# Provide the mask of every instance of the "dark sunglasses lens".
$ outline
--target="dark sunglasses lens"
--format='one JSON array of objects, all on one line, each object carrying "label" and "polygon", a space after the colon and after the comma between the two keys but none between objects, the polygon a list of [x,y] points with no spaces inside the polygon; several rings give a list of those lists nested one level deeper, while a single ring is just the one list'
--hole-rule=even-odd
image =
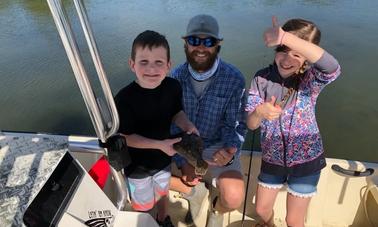
[{"label": "dark sunglasses lens", "polygon": [[190,35],[187,39],[187,43],[188,41],[189,45],[194,46],[199,46],[201,42],[200,43],[200,38],[191,36]]},{"label": "dark sunglasses lens", "polygon": [[217,41],[217,39],[210,37],[202,39],[198,37],[193,36],[189,36],[187,39],[188,44],[192,46],[198,46],[202,44],[206,47],[212,47],[216,45]]},{"label": "dark sunglasses lens", "polygon": [[208,38],[203,39],[203,43],[205,47],[211,47],[215,46],[217,41],[216,39],[212,37],[208,37]]}]

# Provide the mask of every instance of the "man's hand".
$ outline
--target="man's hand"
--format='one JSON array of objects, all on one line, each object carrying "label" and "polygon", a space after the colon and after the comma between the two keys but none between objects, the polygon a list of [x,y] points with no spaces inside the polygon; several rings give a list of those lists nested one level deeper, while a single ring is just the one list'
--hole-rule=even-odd
[{"label": "man's hand", "polygon": [[186,184],[189,186],[194,186],[198,184],[201,177],[196,175],[195,172],[195,168],[191,165],[189,163],[185,163],[181,168],[181,174],[182,172],[181,180]]},{"label": "man's hand", "polygon": [[222,148],[217,151],[213,153],[213,161],[207,162],[211,165],[222,166],[224,166],[231,161],[233,157],[237,150],[237,148],[235,147],[231,147],[227,148]]}]

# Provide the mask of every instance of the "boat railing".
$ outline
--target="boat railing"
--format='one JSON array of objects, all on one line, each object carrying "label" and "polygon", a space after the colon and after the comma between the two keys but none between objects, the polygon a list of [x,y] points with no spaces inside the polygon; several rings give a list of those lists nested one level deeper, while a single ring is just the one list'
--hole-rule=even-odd
[{"label": "boat railing", "polygon": [[[97,136],[102,144],[106,144],[108,138],[117,132],[119,125],[119,118],[108,81],[102,64],[96,42],[92,32],[84,5],[81,0],[73,0],[80,22],[91,56],[94,65],[98,76],[105,99],[105,104],[101,99],[96,98],[82,60],[77,43],[64,7],[61,0],[47,0],[50,10],[70,63],[88,111]],[[125,179],[122,172],[119,168],[115,169],[111,166],[111,171],[118,190],[117,207],[120,211],[124,209],[128,196],[125,186]],[[76,152],[99,153],[99,149],[91,147],[86,147],[85,143],[70,144],[72,151]],[[108,148],[102,148],[104,154],[108,157]]]}]

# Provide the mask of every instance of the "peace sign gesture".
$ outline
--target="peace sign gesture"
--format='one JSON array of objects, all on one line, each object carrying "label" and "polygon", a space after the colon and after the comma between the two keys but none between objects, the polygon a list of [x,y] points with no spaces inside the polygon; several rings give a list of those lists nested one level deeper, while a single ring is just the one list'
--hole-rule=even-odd
[{"label": "peace sign gesture", "polygon": [[279,25],[276,17],[274,16],[272,16],[272,27],[267,29],[264,33],[264,41],[266,46],[271,47],[279,45],[282,45],[283,38],[285,34],[285,32]]}]

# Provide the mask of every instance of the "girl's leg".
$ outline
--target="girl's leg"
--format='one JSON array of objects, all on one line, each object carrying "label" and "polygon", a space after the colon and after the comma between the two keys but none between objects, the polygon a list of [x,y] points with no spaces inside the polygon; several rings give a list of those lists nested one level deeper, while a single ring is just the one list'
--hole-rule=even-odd
[{"label": "girl's leg", "polygon": [[263,186],[259,184],[257,188],[256,197],[256,211],[257,213],[261,218],[267,226],[273,226],[273,206],[280,188],[271,187]]},{"label": "girl's leg", "polygon": [[311,175],[302,177],[289,176],[288,181],[288,188],[287,205],[287,209],[286,222],[288,226],[295,227],[304,227],[304,221],[311,198],[313,196],[316,194],[317,186],[320,176],[320,171],[319,171]]},{"label": "girl's leg", "polygon": [[304,219],[307,212],[307,211],[311,197],[301,197],[295,196],[289,193],[288,192],[287,201],[287,211],[286,222],[288,226],[293,227],[304,227]]}]

